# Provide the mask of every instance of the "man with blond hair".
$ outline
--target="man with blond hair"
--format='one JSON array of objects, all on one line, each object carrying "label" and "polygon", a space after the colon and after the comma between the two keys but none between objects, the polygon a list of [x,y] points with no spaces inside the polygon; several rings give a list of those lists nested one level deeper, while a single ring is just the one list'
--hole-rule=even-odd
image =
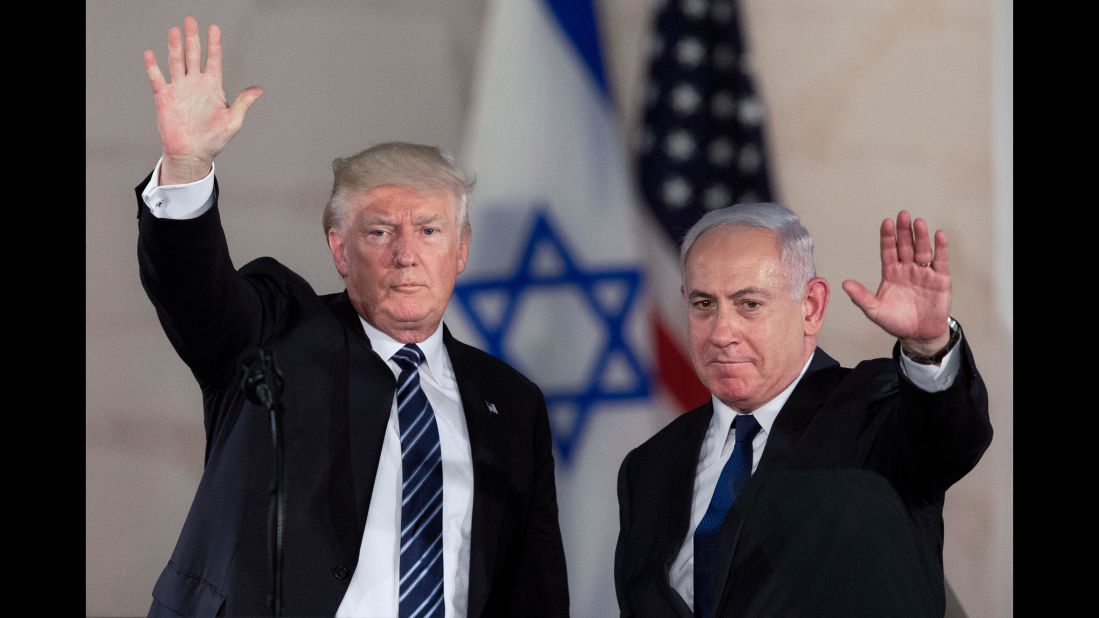
[{"label": "man with blond hair", "polygon": [[[456,340],[441,322],[457,277],[466,266],[471,234],[467,208],[473,181],[452,159],[431,146],[388,142],[334,162],[334,187],[322,221],[328,245],[346,291],[318,296],[303,279],[271,258],[260,258],[237,270],[232,265],[221,225],[213,160],[242,126],[247,109],[263,94],[259,87],[246,88],[230,106],[221,86],[221,31],[210,25],[205,69],[197,21],[187,16],[182,32],[173,26],[168,35],[168,82],[151,51],[145,51],[145,66],[154,96],[163,155],[150,176],[138,186],[140,278],[174,347],[193,372],[203,392],[206,453],[203,476],[176,548],[154,587],[150,615],[267,615],[275,606],[288,615],[399,616],[403,618],[470,616],[560,616],[568,614],[567,580],[558,519],[550,435],[544,397],[537,386],[498,359]],[[272,351],[284,380],[286,500],[280,598],[273,600],[267,524],[273,453],[267,415],[243,394],[235,363],[240,353],[258,346]]]}]

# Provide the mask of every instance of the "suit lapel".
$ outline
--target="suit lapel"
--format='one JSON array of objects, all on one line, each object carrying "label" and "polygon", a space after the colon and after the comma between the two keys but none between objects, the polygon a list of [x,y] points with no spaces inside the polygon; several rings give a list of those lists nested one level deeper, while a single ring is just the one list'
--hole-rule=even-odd
[{"label": "suit lapel", "polygon": [[[691,610],[679,594],[671,585],[668,574],[671,566],[680,551],[683,541],[689,532],[694,482],[701,447],[713,413],[712,403],[708,402],[702,406],[685,413],[677,435],[670,440],[668,450],[661,455],[667,466],[664,507],[662,513],[665,530],[663,547],[659,548],[656,557],[660,562],[651,566],[652,574],[649,580],[655,589],[651,594],[659,595],[667,605],[668,610],[678,616],[691,616]],[[654,525],[661,525],[660,520],[655,520]]]},{"label": "suit lapel", "polygon": [[[396,382],[388,365],[374,353],[357,315],[345,292],[332,301],[331,308],[346,328],[348,363],[342,368],[334,368],[346,382],[346,402],[333,401],[330,437],[335,450],[330,471],[331,484],[330,503],[335,526],[348,564],[356,564],[378,467],[385,430],[389,419]],[[355,504],[354,514],[345,505]]]},{"label": "suit lapel", "polygon": [[837,377],[835,372],[825,370],[839,367],[839,363],[818,347],[806,372],[776,418],[766,444],[764,453],[756,472],[765,472],[778,469],[787,459],[835,385],[833,377]]},{"label": "suit lapel", "polygon": [[[768,437],[760,463],[753,475],[779,469],[788,458],[829,394],[835,387],[839,372],[829,370],[839,368],[839,363],[818,347],[806,372],[778,414]],[[715,571],[715,590],[718,599],[713,605],[716,614],[728,600],[726,592],[732,563],[742,536],[745,517],[741,516],[749,507],[758,484],[750,483],[736,500],[719,533],[719,546]]]},{"label": "suit lapel", "polygon": [[675,559],[689,530],[694,483],[702,444],[713,414],[712,402],[708,402],[699,408],[688,412],[689,416],[680,437],[672,442],[675,453],[668,453],[669,471],[667,479],[668,485],[666,492],[668,509],[666,543],[663,557],[665,566],[670,566]]},{"label": "suit lapel", "polygon": [[474,475],[474,494],[470,550],[468,616],[477,616],[481,614],[487,601],[494,570],[506,492],[501,485],[510,483],[510,470],[505,432],[499,414],[491,414],[481,393],[482,367],[464,352],[465,345],[453,338],[444,324],[443,340],[453,366],[468,430]]}]

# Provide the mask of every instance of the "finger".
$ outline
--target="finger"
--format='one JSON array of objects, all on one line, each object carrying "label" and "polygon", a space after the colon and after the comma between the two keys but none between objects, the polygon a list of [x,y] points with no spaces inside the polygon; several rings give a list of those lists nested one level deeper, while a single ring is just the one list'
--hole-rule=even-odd
[{"label": "finger", "polygon": [[913,260],[912,224],[910,215],[907,211],[903,210],[898,214],[897,221],[897,238],[898,258],[901,263],[907,263]]},{"label": "finger", "polygon": [[917,218],[914,223],[915,238],[914,261],[919,265],[928,265],[932,263],[932,256],[931,241],[926,222],[921,218]]},{"label": "finger", "polygon": [[170,77],[173,82],[180,78],[184,75],[184,67],[182,41],[182,34],[178,27],[173,27],[169,29],[168,38],[168,65]]},{"label": "finger", "polygon": [[880,227],[880,248],[882,265],[883,269],[888,266],[895,264],[898,260],[897,251],[896,231],[892,219],[884,219]]},{"label": "finger", "polygon": [[858,282],[853,280],[843,280],[842,287],[854,303],[868,316],[876,309],[878,302],[876,298],[865,286]]},{"label": "finger", "polygon": [[252,86],[243,90],[236,98],[231,106],[232,117],[231,124],[234,131],[239,129],[248,110],[263,93],[263,89],[258,86]]},{"label": "finger", "polygon": [[187,73],[201,73],[201,43],[197,21],[193,16],[187,16],[184,21],[185,51],[186,69]]},{"label": "finger", "polygon": [[219,86],[221,85],[222,73],[222,61],[221,32],[219,27],[215,24],[211,24],[208,29],[208,37],[207,58],[205,68],[205,72],[215,78]]},{"label": "finger", "polygon": [[935,255],[933,265],[933,269],[938,273],[948,275],[950,274],[949,261],[949,254],[947,240],[944,230],[937,230],[935,234]]},{"label": "finger", "polygon": [[154,95],[159,93],[166,85],[163,74],[159,68],[154,52],[151,50],[145,50],[143,59],[146,73],[153,91]]}]

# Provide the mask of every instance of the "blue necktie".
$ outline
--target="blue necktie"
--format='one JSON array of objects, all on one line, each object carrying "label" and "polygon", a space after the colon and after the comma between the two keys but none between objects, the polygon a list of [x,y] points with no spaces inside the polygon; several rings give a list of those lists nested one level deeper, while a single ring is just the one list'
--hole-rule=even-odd
[{"label": "blue necktie", "polygon": [[734,421],[736,434],[733,452],[721,472],[708,508],[694,534],[694,586],[695,616],[708,616],[713,602],[714,573],[719,533],[728,512],[739,493],[751,478],[752,460],[752,441],[761,427],[753,415],[747,414],[738,414]]},{"label": "blue necktie", "polygon": [[402,453],[402,494],[400,551],[399,618],[419,618],[444,615],[443,586],[442,514],[443,496],[441,448],[434,413],[420,385],[419,366],[424,360],[423,352],[414,344],[407,344],[391,358],[403,369],[398,381],[396,396]]}]

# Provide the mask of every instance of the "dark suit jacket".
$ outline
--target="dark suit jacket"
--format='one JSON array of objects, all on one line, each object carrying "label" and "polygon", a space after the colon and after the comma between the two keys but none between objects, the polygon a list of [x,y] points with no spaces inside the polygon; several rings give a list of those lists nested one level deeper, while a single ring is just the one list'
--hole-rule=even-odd
[{"label": "dark suit jacket", "polygon": [[[882,475],[901,498],[907,518],[928,603],[941,616],[945,602],[942,566],[943,523],[942,512],[945,490],[974,467],[991,440],[986,391],[963,337],[961,344],[961,369],[950,390],[929,394],[912,385],[900,372],[895,346],[893,359],[866,360],[853,369],[844,368],[818,348],[808,370],[776,418],[750,487],[773,471],[866,470]],[[709,402],[679,417],[627,456],[619,473],[620,531],[615,559],[616,588],[622,615],[653,616],[691,616],[691,610],[669,583],[668,571],[689,531],[693,486],[700,448],[714,410]],[[743,522],[747,487],[728,515],[720,534],[714,598],[715,616],[836,615],[836,607],[804,606],[804,600],[792,597],[789,583],[776,578],[769,558]],[[822,578],[828,576],[828,564],[817,564]]]},{"label": "dark suit jacket", "polygon": [[[318,296],[303,279],[271,258],[259,258],[237,271],[232,266],[216,205],[202,216],[189,221],[166,221],[150,216],[139,195],[148,178],[138,188],[140,278],[171,341],[202,387],[206,436],[205,469],[176,548],[154,587],[151,614],[218,615],[268,615],[270,579],[268,519],[273,463],[269,421],[264,409],[248,401],[241,391],[234,361],[248,346],[270,347],[284,378],[285,456],[288,495],[284,542],[283,615],[332,615],[337,610],[355,568],[395,386],[393,373],[371,347],[346,293]],[[468,611],[470,616],[568,615],[568,595],[563,548],[559,529],[550,433],[543,394],[535,384],[496,358],[456,340],[444,327],[444,343],[454,368],[468,428],[474,472]],[[486,402],[494,403],[498,413],[489,413]]]}]

